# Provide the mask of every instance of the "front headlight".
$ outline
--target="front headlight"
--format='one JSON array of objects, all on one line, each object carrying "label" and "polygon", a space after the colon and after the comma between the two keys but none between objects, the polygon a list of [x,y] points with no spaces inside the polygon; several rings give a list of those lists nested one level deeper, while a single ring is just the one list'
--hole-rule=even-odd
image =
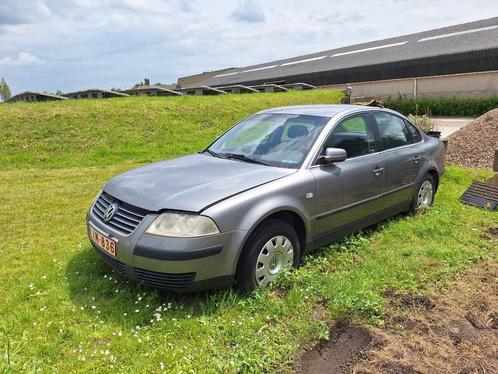
[{"label": "front headlight", "polygon": [[147,228],[146,233],[156,235],[172,237],[196,237],[209,235],[219,233],[219,230],[213,220],[208,217],[194,214],[170,213],[164,213],[157,217],[151,225]]}]

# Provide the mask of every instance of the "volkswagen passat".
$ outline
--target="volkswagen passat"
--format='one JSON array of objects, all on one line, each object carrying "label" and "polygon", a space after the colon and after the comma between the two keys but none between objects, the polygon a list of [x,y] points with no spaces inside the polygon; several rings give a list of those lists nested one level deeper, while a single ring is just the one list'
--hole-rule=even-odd
[{"label": "volkswagen passat", "polygon": [[235,283],[245,291],[269,283],[286,267],[297,265],[304,253],[328,243],[344,235],[401,212],[427,209],[432,204],[444,167],[444,147],[438,139],[427,136],[400,114],[387,109],[347,105],[315,105],[277,108],[260,112],[244,120],[223,134],[202,152],[145,166],[117,176],[107,183],[92,205],[87,217],[89,237],[97,252],[113,269],[127,277],[161,288],[176,290],[188,290],[229,286]]}]

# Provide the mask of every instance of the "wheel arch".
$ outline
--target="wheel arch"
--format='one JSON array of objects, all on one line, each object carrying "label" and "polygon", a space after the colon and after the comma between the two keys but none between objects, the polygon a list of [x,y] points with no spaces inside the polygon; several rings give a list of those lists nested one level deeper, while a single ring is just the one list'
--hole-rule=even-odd
[{"label": "wheel arch", "polygon": [[300,257],[302,257],[309,237],[309,228],[307,227],[305,219],[302,214],[292,207],[281,207],[278,209],[272,210],[261,216],[251,227],[247,232],[241,244],[241,249],[238,254],[235,264],[234,272],[236,272],[242,255],[246,247],[247,241],[255,230],[266,222],[271,219],[277,219],[285,222],[291,225],[295,229],[298,236],[300,248]]},{"label": "wheel arch", "polygon": [[426,173],[427,174],[431,175],[434,181],[435,187],[435,193],[438,189],[439,185],[439,174],[435,168],[429,168]]}]

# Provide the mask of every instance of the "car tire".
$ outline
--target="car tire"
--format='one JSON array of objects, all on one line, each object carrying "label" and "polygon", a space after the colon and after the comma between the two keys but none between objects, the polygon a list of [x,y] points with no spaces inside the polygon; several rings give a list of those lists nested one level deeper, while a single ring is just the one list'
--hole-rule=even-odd
[{"label": "car tire", "polygon": [[245,245],[238,264],[236,276],[237,284],[238,288],[245,292],[249,292],[258,287],[263,286],[269,283],[285,268],[289,266],[297,267],[299,263],[301,251],[298,235],[293,227],[289,224],[283,221],[276,219],[269,219],[257,227],[250,236]]},{"label": "car tire", "polygon": [[425,211],[433,204],[436,190],[435,185],[434,179],[431,174],[426,174],[417,184],[415,188],[415,192],[411,202],[410,209],[410,213],[414,214]]}]

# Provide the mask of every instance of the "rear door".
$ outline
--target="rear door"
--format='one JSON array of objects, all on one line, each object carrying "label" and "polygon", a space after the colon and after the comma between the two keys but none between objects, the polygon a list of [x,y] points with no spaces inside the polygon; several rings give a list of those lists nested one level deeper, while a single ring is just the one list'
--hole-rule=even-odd
[{"label": "rear door", "polygon": [[328,147],[333,147],[345,149],[347,153],[347,159],[342,162],[322,164],[318,163],[310,168],[316,180],[315,213],[315,218],[313,226],[314,242],[318,244],[325,243],[337,232],[339,236],[341,231],[360,221],[377,212],[381,203],[377,197],[383,192],[384,171],[384,162],[382,156],[378,153],[378,144],[376,140],[375,126],[369,114],[355,114],[341,121],[333,130],[323,146],[323,150]]},{"label": "rear door", "polygon": [[383,189],[384,196],[383,200],[385,207],[391,207],[395,205],[402,204],[411,199],[413,193],[412,189],[424,160],[423,161],[424,154],[421,152],[418,144],[422,139],[421,135],[415,127],[402,118],[390,113],[379,111],[372,114],[374,120],[378,130],[382,151],[382,155],[385,162],[385,181]]}]

